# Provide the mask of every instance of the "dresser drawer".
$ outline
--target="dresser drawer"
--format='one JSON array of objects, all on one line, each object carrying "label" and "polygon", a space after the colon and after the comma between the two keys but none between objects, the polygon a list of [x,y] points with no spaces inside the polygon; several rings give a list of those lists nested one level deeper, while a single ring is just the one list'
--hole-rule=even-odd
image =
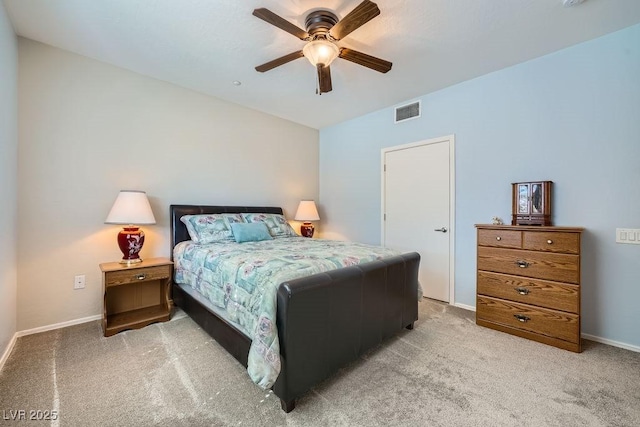
[{"label": "dresser drawer", "polygon": [[541,232],[523,231],[523,243],[522,248],[532,250],[563,253],[574,254],[579,254],[580,250],[580,233],[560,232]]},{"label": "dresser drawer", "polygon": [[546,309],[499,299],[477,295],[477,318],[486,321],[562,340],[574,343],[579,343],[580,319],[578,315],[564,312]]},{"label": "dresser drawer", "polygon": [[477,294],[520,302],[547,308],[575,313],[579,313],[580,299],[579,286],[517,276],[482,271],[478,271],[477,284]]},{"label": "dresser drawer", "polygon": [[484,247],[478,247],[478,255],[477,266],[478,270],[497,272],[540,279],[544,279],[579,284],[580,270],[579,255],[575,255],[530,251],[511,249]]},{"label": "dresser drawer", "polygon": [[105,286],[114,286],[123,284],[153,280],[170,278],[171,276],[172,269],[171,265],[162,265],[162,266],[139,268],[134,268],[116,271],[105,272]]},{"label": "dresser drawer", "polygon": [[478,229],[478,245],[483,246],[503,247],[510,248],[522,248],[522,232],[513,230],[487,229]]}]

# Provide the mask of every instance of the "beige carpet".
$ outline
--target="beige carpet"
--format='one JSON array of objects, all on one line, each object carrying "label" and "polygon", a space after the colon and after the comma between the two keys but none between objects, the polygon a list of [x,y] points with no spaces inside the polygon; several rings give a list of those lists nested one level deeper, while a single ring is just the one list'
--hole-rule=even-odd
[{"label": "beige carpet", "polygon": [[[98,321],[20,338],[0,375],[0,425],[109,426],[510,426],[640,426],[640,354],[586,341],[583,353],[576,354],[476,326],[473,313],[424,299],[420,304],[420,318],[414,330],[405,332],[346,368],[308,393],[288,415],[281,411],[279,401],[273,394],[261,390],[251,382],[243,368],[182,312],[178,312],[171,321],[104,338]],[[54,410],[60,415],[55,421],[33,421],[11,420],[17,414],[43,416]]]}]

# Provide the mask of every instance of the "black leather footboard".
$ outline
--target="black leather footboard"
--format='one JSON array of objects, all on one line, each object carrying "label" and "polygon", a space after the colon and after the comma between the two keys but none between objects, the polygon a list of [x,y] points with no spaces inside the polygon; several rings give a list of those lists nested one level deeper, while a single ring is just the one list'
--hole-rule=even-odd
[{"label": "black leather footboard", "polygon": [[405,328],[411,329],[418,316],[418,272],[420,257],[416,252],[377,261],[331,271],[283,283],[278,290],[277,311],[277,324],[280,343],[282,370],[273,388],[274,393],[281,399],[285,410],[293,409],[295,400],[315,385],[360,356]]}]

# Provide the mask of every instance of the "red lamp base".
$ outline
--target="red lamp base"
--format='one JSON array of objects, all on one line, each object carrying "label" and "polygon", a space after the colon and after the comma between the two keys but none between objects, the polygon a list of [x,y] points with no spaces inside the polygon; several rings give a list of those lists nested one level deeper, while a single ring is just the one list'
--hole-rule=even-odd
[{"label": "red lamp base", "polygon": [[126,226],[119,233],[117,238],[119,247],[123,255],[121,263],[128,264],[140,263],[143,260],[139,257],[139,253],[142,248],[144,241],[144,234],[142,230],[139,230],[139,227],[131,226]]},{"label": "red lamp base", "polygon": [[314,227],[312,223],[308,222],[304,222],[301,226],[300,232],[301,231],[302,236],[310,238],[313,237],[314,231]]}]

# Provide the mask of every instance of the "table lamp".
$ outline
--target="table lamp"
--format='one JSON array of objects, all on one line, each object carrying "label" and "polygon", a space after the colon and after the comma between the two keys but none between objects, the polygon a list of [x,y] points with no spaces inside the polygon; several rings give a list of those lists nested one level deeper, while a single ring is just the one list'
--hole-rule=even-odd
[{"label": "table lamp", "polygon": [[318,213],[314,200],[302,200],[299,204],[297,211],[295,215],[294,219],[298,221],[303,221],[300,231],[302,236],[310,238],[313,237],[314,231],[314,225],[309,221],[317,221],[320,219]]},{"label": "table lamp", "polygon": [[144,235],[143,231],[139,229],[138,225],[147,225],[156,223],[155,219],[145,192],[133,190],[121,190],[118,195],[105,221],[105,224],[126,224],[119,233],[117,239],[119,247],[123,254],[121,263],[128,264],[134,264],[142,261],[139,254],[144,242]]}]

